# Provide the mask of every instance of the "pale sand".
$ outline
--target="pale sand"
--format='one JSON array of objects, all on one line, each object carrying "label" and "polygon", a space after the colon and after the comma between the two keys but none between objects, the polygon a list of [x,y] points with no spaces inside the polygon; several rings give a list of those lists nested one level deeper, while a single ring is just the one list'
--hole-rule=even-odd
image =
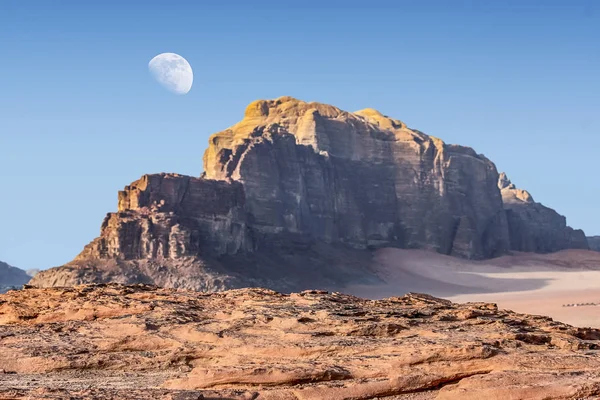
[{"label": "pale sand", "polygon": [[[448,298],[456,302],[465,302],[480,301],[496,303],[500,308],[512,310],[516,312],[549,316],[556,320],[580,327],[591,327],[600,328],[600,306],[563,307],[564,304],[573,303],[600,303],[600,289],[598,285],[600,281],[600,272],[595,272],[594,280],[596,281],[597,287],[593,289],[552,290],[552,289],[527,292],[516,292],[485,294],[461,295]],[[557,281],[568,281],[569,278],[564,279],[560,272],[556,274]]]},{"label": "pale sand", "polygon": [[458,302],[481,301],[497,303],[499,307],[523,313],[545,315],[576,326],[590,326],[600,328],[600,306],[562,307],[566,303],[600,303],[600,253],[580,250],[569,250],[545,255],[522,253],[484,261],[469,261],[420,250],[408,250],[387,248],[378,250],[375,255],[373,268],[383,281],[381,285],[357,285],[348,287],[346,291],[356,295],[371,298],[399,296],[407,292],[424,292]]}]

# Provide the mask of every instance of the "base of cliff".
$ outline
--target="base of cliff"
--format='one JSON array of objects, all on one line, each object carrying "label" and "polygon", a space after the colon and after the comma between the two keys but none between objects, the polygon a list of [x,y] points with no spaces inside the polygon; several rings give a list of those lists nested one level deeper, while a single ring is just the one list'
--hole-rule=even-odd
[{"label": "base of cliff", "polygon": [[213,292],[246,287],[264,287],[284,292],[296,291],[317,287],[329,290],[340,290],[351,284],[377,285],[385,283],[372,268],[372,252],[339,245],[331,245],[323,243],[315,243],[300,249],[291,249],[268,252],[253,253],[236,256],[204,257],[187,257],[175,259],[141,259],[135,260],[103,259],[77,260],[65,265],[40,272],[30,281],[30,285],[38,287],[59,287],[83,284],[115,283],[124,284],[149,284],[161,287]]},{"label": "base of cliff", "polygon": [[[59,287],[98,283],[149,284],[161,287],[211,292],[248,287],[263,287],[283,292],[289,292],[315,288],[340,291],[370,298],[380,298],[412,291],[421,291],[444,297],[474,294],[535,291],[547,287],[553,278],[538,275],[543,272],[597,271],[600,276],[600,252],[572,249],[544,254],[515,252],[509,255],[487,260],[466,260],[429,251],[413,249],[383,248],[375,250],[361,250],[339,245],[316,243],[298,251],[253,253],[245,255],[197,258],[193,257],[162,260],[125,260],[111,259],[77,260],[66,265],[39,272],[28,284],[37,287]],[[510,273],[530,273],[531,277],[513,277]],[[585,284],[585,279],[578,286]]]}]

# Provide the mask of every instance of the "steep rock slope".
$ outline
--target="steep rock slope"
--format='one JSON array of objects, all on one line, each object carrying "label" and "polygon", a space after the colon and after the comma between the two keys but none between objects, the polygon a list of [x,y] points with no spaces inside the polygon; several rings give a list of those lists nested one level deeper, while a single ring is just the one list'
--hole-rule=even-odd
[{"label": "steep rock slope", "polygon": [[[348,283],[376,279],[369,269],[369,249],[383,247],[420,248],[460,257],[479,259],[505,255],[510,249],[509,227],[498,184],[499,176],[493,162],[469,148],[445,143],[371,109],[350,113],[329,105],[304,102],[288,97],[275,100],[259,100],[248,105],[242,122],[211,136],[204,158],[204,174],[199,178],[170,174],[145,175],[119,193],[118,212],[109,214],[103,222],[100,237],[90,243],[71,264],[38,274],[31,284],[43,286],[57,286],[91,282],[147,283],[200,290],[216,290],[246,286],[265,286],[281,290],[290,290],[316,286],[334,288]],[[560,242],[555,247],[569,248],[569,242]]]},{"label": "steep rock slope", "polygon": [[419,293],[379,300],[367,300],[338,293],[307,291],[285,295],[265,289],[244,289],[208,294],[154,288],[141,285],[130,287],[112,285],[26,290],[0,295],[0,399],[235,399],[239,400],[402,399],[451,399],[470,400],[493,399],[591,399],[600,397],[600,330],[573,327],[542,316],[531,316],[500,309],[490,303],[456,304]]},{"label": "steep rock slope", "polygon": [[4,292],[13,288],[17,288],[27,283],[31,278],[26,272],[18,268],[10,266],[9,264],[0,261],[0,293],[4,293]]},{"label": "steep rock slope", "polygon": [[588,249],[588,242],[582,230],[575,230],[566,225],[566,218],[554,210],[534,201],[532,196],[526,190],[518,189],[507,177],[503,172],[500,176],[498,185],[502,195],[504,207],[506,211],[511,245],[511,249],[516,251],[546,253],[569,248],[580,249]]}]

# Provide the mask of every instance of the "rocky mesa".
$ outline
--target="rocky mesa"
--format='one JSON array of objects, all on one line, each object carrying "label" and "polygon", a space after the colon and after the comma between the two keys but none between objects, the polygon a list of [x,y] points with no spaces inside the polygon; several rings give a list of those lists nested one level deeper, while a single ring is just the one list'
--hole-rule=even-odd
[{"label": "rocky mesa", "polygon": [[248,105],[242,122],[211,136],[204,157],[204,172],[200,178],[170,174],[147,175],[126,187],[118,196],[118,212],[108,214],[101,226],[101,235],[87,246],[70,264],[39,273],[30,283],[39,286],[61,286],[93,282],[146,283],[199,290],[217,290],[248,286],[262,286],[284,291],[315,287],[337,288],[348,282],[362,282],[379,279],[369,271],[370,250],[383,247],[418,248],[470,259],[492,258],[514,251],[550,252],[572,247],[588,248],[583,233],[569,228],[562,216],[525,196],[499,175],[493,162],[468,147],[450,145],[370,108],[353,113],[328,105],[284,97],[274,100],[259,100]]},{"label": "rocky mesa", "polygon": [[492,303],[456,304],[419,293],[379,300],[367,300],[335,292],[307,291],[287,295],[264,289],[242,289],[212,293],[162,289],[140,285],[127,287],[116,284],[12,291],[0,297],[0,399],[161,399],[180,400],[201,399],[262,400],[379,399],[412,400],[453,399],[470,400],[493,399],[591,399],[600,397],[600,330],[576,328],[545,317],[520,314],[498,308]]}]

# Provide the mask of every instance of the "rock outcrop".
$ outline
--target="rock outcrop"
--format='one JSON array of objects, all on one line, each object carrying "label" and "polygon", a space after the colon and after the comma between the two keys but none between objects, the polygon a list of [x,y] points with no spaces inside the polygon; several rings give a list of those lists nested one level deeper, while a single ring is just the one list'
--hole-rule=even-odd
[{"label": "rock outcrop", "polygon": [[[512,242],[519,244],[524,239],[509,237],[509,232],[519,232],[520,227],[509,228],[498,184],[499,176],[494,163],[467,147],[447,144],[371,109],[350,113],[332,106],[285,97],[275,100],[253,102],[247,107],[243,121],[211,137],[204,158],[204,172],[200,178],[170,174],[146,175],[119,193],[118,212],[109,214],[103,222],[100,237],[90,243],[71,264],[38,274],[31,284],[43,286],[69,285],[90,282],[147,283],[200,290],[216,290],[246,286],[265,286],[284,291],[316,286],[334,288],[347,282],[374,279],[368,272],[368,250],[383,247],[418,248],[470,259],[490,258],[510,252]],[[551,237],[549,246],[530,246],[534,252],[571,247],[576,237],[559,241]]]},{"label": "rock outcrop", "polygon": [[0,293],[3,293],[7,291],[12,289],[19,288],[23,285],[27,283],[31,278],[26,272],[18,268],[11,266],[4,262],[0,261]]},{"label": "rock outcrop", "polygon": [[600,236],[593,236],[591,237],[587,237],[587,242],[590,250],[599,251],[600,251]]},{"label": "rock outcrop", "polygon": [[419,293],[379,300],[367,300],[339,293],[308,291],[286,295],[263,289],[243,289],[210,294],[162,289],[145,286],[104,285],[13,291],[0,297],[0,398],[7,399],[279,399],[462,399],[588,399],[600,397],[600,330],[573,327],[542,316],[532,316],[499,309],[491,303],[456,304]]},{"label": "rock outcrop", "polygon": [[554,210],[534,201],[532,196],[526,190],[518,189],[507,177],[503,172],[499,178],[498,186],[501,191],[504,207],[506,211],[511,245],[511,250],[526,252],[548,253],[570,248],[577,249],[588,249],[588,242],[582,230],[575,230],[568,226],[565,217],[559,214]]}]

